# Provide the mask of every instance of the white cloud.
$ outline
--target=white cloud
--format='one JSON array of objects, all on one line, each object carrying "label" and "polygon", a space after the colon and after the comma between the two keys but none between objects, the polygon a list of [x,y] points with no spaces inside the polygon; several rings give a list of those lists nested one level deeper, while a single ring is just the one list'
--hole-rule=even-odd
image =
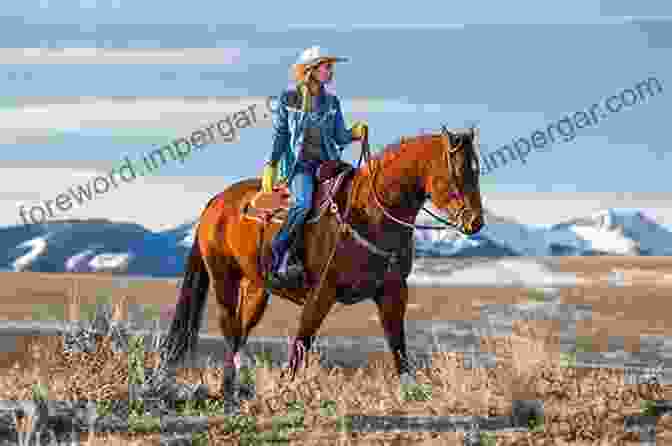
[{"label": "white cloud", "polygon": [[410,103],[400,100],[392,99],[370,98],[354,98],[356,99],[342,100],[342,106],[345,112],[368,113],[410,113],[422,111],[423,106],[421,105]]},{"label": "white cloud", "polygon": [[554,192],[501,192],[493,191],[483,195],[483,205],[497,215],[516,219],[527,224],[535,224],[546,225],[562,222],[578,216],[589,215],[602,209],[627,207],[639,209],[643,208],[656,210],[659,223],[672,223],[672,209],[669,205],[669,194],[661,193],[647,197],[645,193],[640,197],[625,198],[617,192],[593,193],[578,192],[574,193]]},{"label": "white cloud", "polygon": [[[198,217],[199,213],[210,198],[230,184],[231,180],[224,177],[165,177],[138,177],[133,181],[126,183],[117,178],[118,188],[111,186],[109,190],[79,204],[73,199],[73,205],[69,210],[61,211],[50,205],[54,211],[54,220],[74,218],[106,218],[117,221],[136,222],[154,230],[168,229],[184,222]],[[62,193],[68,194],[70,188],[75,189],[80,185],[84,185],[98,175],[107,176],[110,171],[68,169],[62,168],[0,168],[0,174],[3,178],[4,192],[0,197],[0,225],[6,226],[22,224],[18,206],[22,205],[29,211],[32,206],[40,206],[44,208],[47,200],[55,200],[56,196]],[[171,206],[152,206],[163,197],[170,197]]]},{"label": "white cloud", "polygon": [[265,98],[248,98],[234,99],[224,102],[211,100],[205,103],[191,103],[178,99],[141,99],[134,101],[121,101],[108,98],[101,98],[93,101],[77,104],[49,104],[31,105],[20,108],[0,111],[0,128],[50,128],[71,129],[117,123],[123,125],[137,121],[143,121],[143,126],[148,123],[156,123],[160,120],[191,115],[204,116],[214,115],[221,116],[242,110],[253,104],[263,106]]},{"label": "white cloud", "polygon": [[[165,136],[188,135],[195,130],[214,123],[232,113],[245,110],[254,105],[255,127],[271,128],[271,120],[265,97],[208,98],[198,101],[178,97],[168,98],[138,98],[134,100],[109,98],[85,97],[80,102],[66,103],[61,99],[58,103],[29,103],[21,107],[0,109],[0,144],[14,144],[48,142],[61,132],[76,132],[88,129],[110,129],[115,131],[115,135],[123,136],[126,129],[128,136],[136,136],[139,130],[145,130],[149,134],[158,136],[170,128],[172,134]],[[415,104],[393,99],[365,98],[342,99],[343,113],[392,113],[445,112],[447,106],[440,104]]]},{"label": "white cloud", "polygon": [[0,48],[0,64],[139,64],[203,64],[226,65],[238,63],[241,55],[241,48],[205,48],[131,49],[81,48]]},{"label": "white cloud", "polygon": [[[159,176],[155,177],[138,177],[127,184],[118,180],[119,188],[110,187],[110,190],[81,205],[74,204],[72,209],[56,213],[56,219],[75,218],[108,218],[112,220],[136,222],[154,230],[169,229],[198,217],[207,201],[232,183],[234,179],[220,176]],[[670,194],[655,194],[651,196],[631,197],[626,204],[618,193],[514,193],[490,192],[483,195],[483,205],[497,215],[510,217],[528,224],[552,224],[609,207],[626,207],[655,210],[657,222],[669,225],[672,221],[672,209],[668,206]],[[21,224],[21,218],[18,213],[20,204],[27,208],[37,205],[44,206],[44,200],[54,200],[59,193],[68,193],[69,188],[84,184],[98,175],[107,176],[110,170],[100,169],[35,168],[22,167],[18,168],[0,168],[0,175],[3,179],[3,192],[0,196],[0,226]],[[166,198],[170,196],[170,206],[153,206]]]},{"label": "white cloud", "polygon": [[458,23],[406,23],[390,24],[386,23],[374,24],[314,24],[308,23],[306,24],[293,24],[287,25],[288,28],[293,29],[318,29],[341,30],[364,29],[368,30],[377,29],[413,29],[463,29],[466,25]]},{"label": "white cloud", "polygon": [[188,135],[195,130],[215,123],[233,113],[246,110],[253,105],[254,116],[257,121],[251,125],[270,127],[270,116],[266,104],[266,98],[250,97],[240,97],[224,101],[220,99],[199,103],[173,98],[168,99],[142,98],[135,101],[121,101],[108,98],[98,98],[81,103],[67,104],[33,104],[18,108],[0,110],[0,143],[9,144],[40,141],[47,142],[59,132],[75,132],[87,129],[113,129],[123,136],[125,128],[131,136],[138,135],[139,129],[158,135],[171,128],[170,137],[177,135]]}]

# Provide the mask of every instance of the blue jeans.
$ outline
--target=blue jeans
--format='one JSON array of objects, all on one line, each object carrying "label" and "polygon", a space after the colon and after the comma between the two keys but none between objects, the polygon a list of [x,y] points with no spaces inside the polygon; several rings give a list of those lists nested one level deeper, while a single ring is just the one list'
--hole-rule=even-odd
[{"label": "blue jeans", "polygon": [[289,188],[295,202],[293,206],[289,209],[287,219],[283,226],[277,234],[272,243],[273,259],[273,271],[278,272],[281,265],[285,266],[283,261],[292,241],[296,239],[298,233],[303,230],[303,225],[312,206],[312,202],[315,185],[315,176],[316,166],[299,161],[290,184]]}]

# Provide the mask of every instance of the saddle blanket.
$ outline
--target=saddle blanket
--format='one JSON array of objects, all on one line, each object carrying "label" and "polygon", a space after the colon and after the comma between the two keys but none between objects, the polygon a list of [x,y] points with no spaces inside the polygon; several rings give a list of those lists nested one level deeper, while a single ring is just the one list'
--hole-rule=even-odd
[{"label": "saddle blanket", "polygon": [[[245,204],[242,213],[243,217],[263,223],[281,223],[285,221],[288,210],[293,206],[293,200],[287,184],[282,183],[269,192],[258,191],[250,201]],[[336,160],[322,163],[318,169],[316,177],[316,189],[313,198],[312,208],[308,218],[318,215],[331,198],[338,192],[341,187],[348,184],[353,175],[353,168],[347,163]]]},{"label": "saddle blanket", "polygon": [[271,192],[258,191],[246,206],[242,214],[243,218],[251,219],[261,223],[283,223],[287,215],[287,212],[293,204],[292,196],[287,187],[283,186],[277,187]]}]

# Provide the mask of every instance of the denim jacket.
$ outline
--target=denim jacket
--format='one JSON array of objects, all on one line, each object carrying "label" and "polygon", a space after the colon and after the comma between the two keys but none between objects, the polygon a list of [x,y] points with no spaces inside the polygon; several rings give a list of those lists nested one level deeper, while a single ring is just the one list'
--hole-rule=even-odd
[{"label": "denim jacket", "polygon": [[[309,123],[320,128],[322,147],[322,161],[341,159],[342,152],[346,146],[353,142],[352,131],[346,128],[341,109],[340,102],[337,97],[328,93],[323,89],[316,109],[308,113],[302,112],[300,96],[295,90],[291,89],[284,91],[273,108],[273,149],[268,161],[279,162],[279,177],[291,182],[295,172],[296,164],[302,146],[305,126]],[[299,101],[291,101],[291,97],[298,97]]]}]

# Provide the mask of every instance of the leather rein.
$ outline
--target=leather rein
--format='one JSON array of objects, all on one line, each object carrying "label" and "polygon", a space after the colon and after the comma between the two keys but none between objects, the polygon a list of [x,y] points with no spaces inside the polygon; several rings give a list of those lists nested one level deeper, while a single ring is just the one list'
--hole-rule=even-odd
[{"label": "leather rein", "polygon": [[[378,174],[381,169],[376,168],[370,178],[370,184],[375,203],[381,210],[385,216],[396,223],[414,230],[442,230],[451,229],[459,231],[459,225],[436,215],[424,206],[420,210],[424,211],[429,214],[445,226],[423,225],[406,222],[391,215],[381,202],[376,191],[375,184]],[[372,166],[370,148],[368,138],[368,127],[362,140],[362,151],[358,163],[358,169],[363,158],[366,157],[366,161],[369,166]],[[458,146],[445,152],[444,157],[447,161],[450,156],[463,148],[463,141]],[[456,212],[453,218],[459,221],[466,210],[464,202],[461,207]],[[454,170],[455,168],[453,162],[449,163]]]},{"label": "leather rein", "polygon": [[[392,266],[398,264],[400,260],[398,252],[384,250],[376,246],[359,233],[347,220],[352,208],[352,194],[354,187],[349,187],[346,209],[342,216],[333,194],[328,198],[327,203],[339,224],[340,228],[339,233],[349,233],[357,243],[364,247],[370,252],[386,259],[387,271],[391,270]],[[387,218],[405,227],[413,229],[441,230],[450,229],[458,230],[459,226],[436,215],[423,206],[422,209],[446,226],[420,225],[406,222],[391,215],[379,199],[375,186],[375,181],[380,169],[376,168],[370,178],[370,184],[375,203]],[[359,170],[364,158],[369,166],[373,166],[368,138],[368,128],[365,128],[362,140],[362,148],[356,169]],[[323,282],[326,272],[340,243],[336,242],[329,259],[322,272],[319,289]],[[446,150],[444,157],[447,163],[450,156],[463,148],[463,142],[451,150]],[[466,209],[464,203],[456,213],[456,218],[459,219]],[[261,253],[261,246],[263,239],[263,233],[264,225],[262,225],[259,241],[258,252]],[[258,260],[260,271],[262,270],[260,253]],[[322,213],[319,213],[315,221],[321,217]],[[450,163],[451,167],[455,169],[454,164]]]},{"label": "leather rein", "polygon": [[[328,201],[332,212],[335,216],[343,232],[348,233],[353,236],[356,242],[363,246],[371,252],[386,259],[387,267],[387,271],[391,270],[392,266],[398,264],[400,260],[399,255],[396,251],[387,251],[377,247],[363,236],[347,222],[348,217],[350,213],[352,204],[352,192],[354,188],[351,187],[347,199],[347,208],[342,216],[332,194]],[[401,225],[415,230],[419,229],[440,230],[450,229],[459,230],[458,224],[446,220],[441,217],[434,214],[423,206],[422,209],[444,224],[446,226],[441,226],[419,225],[406,222],[397,218],[390,214],[388,210],[381,203],[375,188],[375,182],[379,169],[376,169],[370,177],[370,184],[375,203],[387,218]],[[365,128],[363,137],[361,141],[362,145],[362,150],[357,165],[357,170],[361,168],[362,161],[365,157],[368,165],[372,167],[370,148],[368,138],[368,129]],[[447,163],[450,156],[463,148],[463,142],[451,150],[447,150],[444,156]],[[458,220],[466,209],[464,203],[456,214]],[[334,247],[325,271],[332,259],[338,244],[338,242]],[[454,164],[450,163],[454,170]]]}]

